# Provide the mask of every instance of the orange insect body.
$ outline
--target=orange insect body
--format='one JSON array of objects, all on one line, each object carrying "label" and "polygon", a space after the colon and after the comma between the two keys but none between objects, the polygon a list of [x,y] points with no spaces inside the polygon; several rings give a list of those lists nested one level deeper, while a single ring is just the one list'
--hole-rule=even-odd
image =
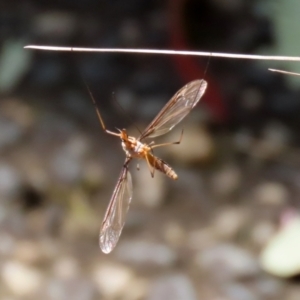
[{"label": "orange insect body", "polygon": [[178,177],[174,170],[165,162],[161,159],[155,156],[151,152],[152,148],[148,145],[141,142],[134,137],[128,136],[126,130],[122,129],[120,133],[120,137],[122,141],[122,147],[126,154],[127,158],[132,158],[145,159],[149,165],[156,169],[160,171],[169,177],[174,180],[178,180]]},{"label": "orange insect body", "polygon": [[165,162],[161,159],[153,155],[152,153],[148,152],[147,155],[147,160],[151,166],[160,171],[166,175],[170,178],[174,180],[178,180],[178,176],[172,168]]},{"label": "orange insect body", "polygon": [[148,151],[150,151],[150,147],[143,143],[139,141],[134,137],[128,136],[126,130],[124,129],[122,129],[120,133],[120,137],[122,141],[122,147],[125,152],[127,157],[138,158],[145,158],[145,153]]}]

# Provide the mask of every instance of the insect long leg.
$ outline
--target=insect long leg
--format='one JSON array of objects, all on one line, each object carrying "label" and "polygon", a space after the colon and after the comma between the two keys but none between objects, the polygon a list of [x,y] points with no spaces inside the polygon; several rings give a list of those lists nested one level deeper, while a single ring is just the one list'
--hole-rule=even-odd
[{"label": "insect long leg", "polygon": [[[159,144],[152,146],[151,146],[154,142],[152,141],[148,146],[152,147],[151,148],[151,153],[154,153],[152,152],[153,148],[161,147],[170,145],[179,144],[180,144],[183,136],[183,128],[181,132],[180,139],[178,141],[174,142],[165,143]],[[155,167],[154,165],[152,166],[149,161],[149,157],[146,154],[146,160],[152,177],[154,177]]]},{"label": "insect long leg", "polygon": [[159,144],[152,146],[151,145],[151,149],[153,149],[159,147],[167,146],[171,145],[180,144],[182,140],[183,134],[183,128],[181,132],[180,138],[179,140],[175,142],[171,142]]},{"label": "insect long leg", "polygon": [[117,133],[107,130],[104,122],[99,109],[96,102],[90,89],[88,85],[84,82],[88,91],[89,94],[92,100],[92,102],[94,106],[100,123],[102,128],[103,128],[104,132],[106,132],[108,134],[116,136],[120,136],[120,133]]},{"label": "insect long leg", "polygon": [[148,166],[148,167],[150,171],[151,177],[153,178],[154,177],[155,167],[150,164],[148,156],[147,155],[145,156]]}]

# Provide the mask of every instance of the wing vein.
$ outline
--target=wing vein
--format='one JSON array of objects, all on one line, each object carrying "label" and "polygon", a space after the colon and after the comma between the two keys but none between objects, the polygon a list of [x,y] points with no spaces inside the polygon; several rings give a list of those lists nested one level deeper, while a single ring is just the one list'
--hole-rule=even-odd
[{"label": "wing vein", "polygon": [[195,106],[199,101],[205,92],[207,86],[207,82],[202,79],[193,81],[187,84],[176,93],[162,109],[154,119],[147,127],[138,139],[141,140],[147,137],[154,137],[162,135],[173,129]]}]

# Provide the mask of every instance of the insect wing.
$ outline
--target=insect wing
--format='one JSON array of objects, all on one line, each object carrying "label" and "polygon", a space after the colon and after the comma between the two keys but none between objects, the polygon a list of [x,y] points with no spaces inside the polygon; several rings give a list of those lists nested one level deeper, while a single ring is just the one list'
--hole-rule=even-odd
[{"label": "insect wing", "polygon": [[162,135],[173,129],[175,125],[177,125],[195,106],[199,101],[203,95],[207,87],[207,81],[203,80],[196,80],[189,83],[179,90],[169,101],[155,118],[149,125],[142,134],[139,139],[140,140],[147,137],[151,137],[151,138]]},{"label": "insect wing", "polygon": [[110,201],[103,221],[99,237],[99,243],[101,250],[105,253],[110,253],[116,245],[118,241],[125,223],[125,220],[132,197],[132,182],[131,175],[127,167],[129,161],[127,160],[122,170]]}]

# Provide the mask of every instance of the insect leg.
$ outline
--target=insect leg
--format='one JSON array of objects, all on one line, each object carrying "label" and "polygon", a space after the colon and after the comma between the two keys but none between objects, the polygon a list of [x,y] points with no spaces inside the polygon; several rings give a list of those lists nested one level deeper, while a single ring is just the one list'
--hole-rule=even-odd
[{"label": "insect leg", "polygon": [[94,106],[100,123],[103,130],[108,134],[110,134],[116,136],[120,136],[120,133],[117,133],[107,130],[104,122],[99,109],[96,102],[90,89],[88,85],[84,82],[85,84],[92,101],[92,102]]},{"label": "insect leg", "polygon": [[150,171],[151,177],[153,178],[154,177],[155,167],[150,164],[149,160],[148,155],[145,156],[148,166],[148,167]]},{"label": "insect leg", "polygon": [[151,149],[158,148],[156,147],[161,147],[171,145],[180,144],[183,136],[183,128],[181,132],[180,138],[179,140],[175,142],[171,142],[159,144],[152,146],[151,145]]}]

